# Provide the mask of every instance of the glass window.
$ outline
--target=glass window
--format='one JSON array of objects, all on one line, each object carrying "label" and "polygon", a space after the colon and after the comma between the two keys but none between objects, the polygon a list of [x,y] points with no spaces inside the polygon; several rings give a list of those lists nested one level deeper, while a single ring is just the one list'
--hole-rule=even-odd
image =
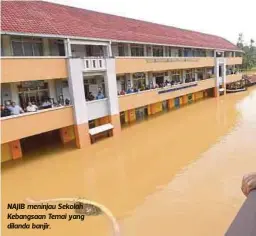
[{"label": "glass window", "polygon": [[181,71],[177,70],[174,70],[173,72],[172,70],[171,81],[172,79],[171,83],[173,84],[182,82],[181,81]]},{"label": "glass window", "polygon": [[30,42],[23,42],[24,54],[24,56],[33,56],[33,44]]},{"label": "glass window", "polygon": [[131,56],[144,56],[144,49],[143,45],[131,45]]},{"label": "glass window", "polygon": [[119,44],[118,47],[118,56],[125,56],[125,52],[124,45],[123,44]]},{"label": "glass window", "polygon": [[35,43],[34,42],[33,47],[34,56],[42,56],[43,55],[42,44],[40,43]]},{"label": "glass window", "polygon": [[156,57],[163,57],[163,47],[153,47],[153,56]]},{"label": "glass window", "polygon": [[12,40],[12,45],[13,55],[16,56],[43,56],[42,43],[41,39],[25,38],[17,38],[13,37]]},{"label": "glass window", "polygon": [[13,53],[14,56],[23,56],[22,42],[12,41],[12,45]]}]

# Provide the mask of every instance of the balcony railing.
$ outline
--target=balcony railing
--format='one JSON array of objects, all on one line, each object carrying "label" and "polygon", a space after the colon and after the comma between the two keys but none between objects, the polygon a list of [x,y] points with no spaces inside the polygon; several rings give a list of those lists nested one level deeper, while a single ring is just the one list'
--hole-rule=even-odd
[{"label": "balcony railing", "polygon": [[0,59],[2,68],[1,75],[1,83],[6,83],[24,81],[45,80],[49,80],[55,78],[67,78],[68,74],[66,62],[66,57],[3,57]]},{"label": "balcony railing", "polygon": [[1,118],[1,126],[2,130],[1,135],[1,143],[5,143],[41,133],[46,132],[64,127],[69,126],[74,124],[73,115],[73,111],[72,106],[65,106],[67,107],[49,108],[51,109],[40,110],[36,112],[29,112],[18,115],[9,116]]},{"label": "balcony railing", "polygon": [[102,117],[109,115],[109,111],[108,100],[107,98],[103,98],[105,99],[95,100],[87,102],[88,112],[88,119],[91,120]]},{"label": "balcony railing", "polygon": [[102,71],[106,70],[106,62],[104,58],[87,58],[83,59],[84,61],[84,71]]},{"label": "balcony railing", "polygon": [[194,93],[200,91],[215,87],[215,79],[206,79],[208,80],[197,81],[195,82],[185,83],[173,86],[169,86],[165,88],[160,88],[149,90],[142,91],[137,93],[133,93],[119,96],[119,105],[120,111],[124,111],[144,106],[158,102],[166,100],[185,95],[190,93]]}]

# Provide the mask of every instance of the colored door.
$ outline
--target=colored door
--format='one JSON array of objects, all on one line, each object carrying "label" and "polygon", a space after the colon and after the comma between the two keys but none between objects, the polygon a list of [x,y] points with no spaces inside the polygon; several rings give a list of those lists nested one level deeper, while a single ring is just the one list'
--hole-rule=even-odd
[{"label": "colored door", "polygon": [[180,101],[179,97],[178,97],[174,99],[174,103],[176,108],[180,107]]}]

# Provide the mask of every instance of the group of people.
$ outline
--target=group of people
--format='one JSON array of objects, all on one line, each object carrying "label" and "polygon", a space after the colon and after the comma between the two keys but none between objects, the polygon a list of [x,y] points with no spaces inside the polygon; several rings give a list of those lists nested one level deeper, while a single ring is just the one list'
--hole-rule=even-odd
[{"label": "group of people", "polygon": [[99,88],[98,93],[96,97],[91,93],[93,92],[89,92],[88,96],[86,97],[86,101],[92,101],[96,99],[97,100],[104,99],[105,97],[103,93],[101,88]]},{"label": "group of people", "polygon": [[170,86],[177,85],[183,83],[180,81],[181,82],[170,81],[166,80],[165,82],[153,85],[153,83],[150,83],[150,84],[146,86],[142,85],[140,88],[136,88],[130,87],[125,91],[126,90],[120,90],[122,91],[118,92],[118,95],[124,95],[128,94],[135,93],[142,91],[155,89],[160,88],[164,88],[168,86]]},{"label": "group of people", "polygon": [[70,101],[69,99],[65,99],[65,103],[60,101],[57,103],[52,102],[51,99],[47,98],[49,99],[45,99],[40,106],[38,106],[34,103],[36,102],[28,102],[27,107],[24,109],[13,101],[6,101],[4,105],[1,105],[1,117],[11,116],[14,115],[18,115],[27,112],[35,112],[39,110],[46,109],[54,107],[59,107],[65,105],[70,105]]}]

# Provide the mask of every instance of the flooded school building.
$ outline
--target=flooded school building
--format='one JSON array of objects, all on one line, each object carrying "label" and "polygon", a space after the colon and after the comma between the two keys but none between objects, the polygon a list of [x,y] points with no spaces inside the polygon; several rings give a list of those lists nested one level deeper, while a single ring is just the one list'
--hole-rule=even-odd
[{"label": "flooded school building", "polygon": [[[2,215],[14,214],[45,214],[42,210],[33,211],[28,209],[18,213],[3,206],[13,203],[23,203],[28,198],[39,200],[64,197],[74,197],[85,198],[99,203],[110,209],[120,227],[122,236],[152,236],[159,235],[198,236],[205,235],[210,236],[223,235],[245,199],[240,189],[241,178],[244,174],[255,170],[256,98],[256,86],[234,93],[227,93],[234,88],[240,89],[243,84],[241,71],[242,53],[235,45],[220,37],[142,21],[41,1],[2,1],[1,61],[1,139]],[[49,220],[50,230],[9,230],[6,225],[14,222],[3,216],[3,234],[15,236],[76,235],[113,235],[111,225],[104,214],[78,220]],[[53,209],[46,214],[59,215],[72,214],[73,211]],[[32,223],[43,224],[38,221]]]},{"label": "flooded school building", "polygon": [[[240,66],[242,62],[241,52],[235,45],[220,37],[115,16],[73,8],[45,2],[2,2],[2,30],[1,35],[2,63],[1,100],[2,104],[16,103],[24,112],[2,117],[2,161],[20,158],[31,148],[38,148],[43,143],[59,141],[65,143],[75,140],[77,148],[86,148],[103,136],[114,136],[120,134],[123,125],[136,121],[166,110],[176,109],[209,97],[217,97],[225,92],[227,84],[241,79]],[[29,101],[37,108],[36,112],[27,112]],[[45,16],[41,18],[34,10],[39,9]]]}]

